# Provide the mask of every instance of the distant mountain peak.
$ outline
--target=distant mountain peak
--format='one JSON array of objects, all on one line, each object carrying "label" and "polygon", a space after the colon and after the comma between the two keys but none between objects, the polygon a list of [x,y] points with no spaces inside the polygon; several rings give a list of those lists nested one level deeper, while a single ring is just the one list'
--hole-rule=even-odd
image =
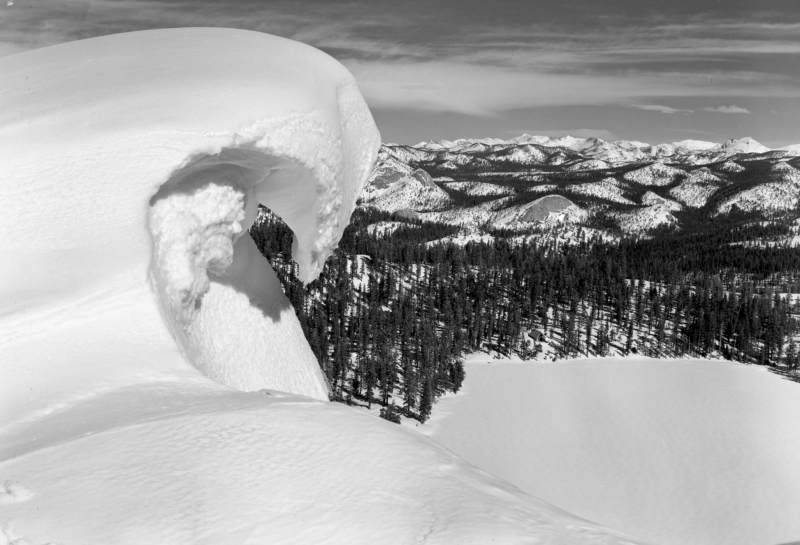
[{"label": "distant mountain peak", "polygon": [[763,153],[771,150],[749,136],[738,139],[731,139],[721,145],[721,149],[725,150],[729,150],[746,153]]},{"label": "distant mountain peak", "polygon": [[[526,133],[508,140],[504,140],[496,138],[481,138],[477,139],[467,138],[422,142],[410,147],[421,149],[436,150],[446,149],[453,151],[462,150],[476,144],[481,144],[489,147],[528,144],[533,144],[548,147],[561,147],[575,151],[600,148],[607,150],[617,149],[630,151],[637,150],[659,150],[661,155],[681,154],[695,152],[732,151],[744,153],[763,153],[771,150],[749,136],[737,139],[731,139],[721,144],[708,141],[687,139],[671,143],[656,144],[652,145],[641,141],[618,140],[610,142],[598,137],[591,137],[585,138],[568,135],[556,137],[541,135],[531,135]],[[779,149],[794,152],[800,150],[800,144],[783,147]]]}]

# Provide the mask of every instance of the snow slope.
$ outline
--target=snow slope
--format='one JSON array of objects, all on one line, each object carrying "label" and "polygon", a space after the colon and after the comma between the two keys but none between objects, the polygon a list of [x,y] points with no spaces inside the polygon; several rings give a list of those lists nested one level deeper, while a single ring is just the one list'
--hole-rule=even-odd
[{"label": "snow slope", "polygon": [[22,494],[0,506],[0,541],[5,534],[23,537],[34,543],[245,543],[307,544],[326,543],[487,543],[494,539],[507,543],[637,543],[567,514],[475,468],[419,434],[347,407],[271,391],[251,394],[208,388],[189,388],[177,383],[119,391],[90,398],[5,436],[0,473]]},{"label": "snow slope", "polygon": [[668,227],[677,224],[678,220],[672,213],[671,206],[665,203],[656,203],[648,206],[640,207],[625,211],[620,211],[612,213],[616,218],[620,227],[625,233],[646,236],[647,231],[655,228],[664,226]]},{"label": "snow slope", "polygon": [[449,181],[442,184],[448,189],[470,196],[504,196],[511,195],[515,192],[512,188],[494,184],[478,182],[459,182]]},{"label": "snow slope", "polygon": [[657,544],[672,545],[738,545],[794,543],[800,540],[800,465],[797,460],[800,444],[796,416],[800,410],[800,385],[771,374],[766,369],[727,362],[690,360],[672,361],[631,358],[547,363],[469,363],[463,393],[441,399],[429,423],[419,429],[477,466],[509,480],[527,492],[584,517],[607,524]]},{"label": "snow slope", "polygon": [[415,229],[419,228],[418,225],[395,221],[383,221],[369,225],[366,229],[369,235],[375,237],[381,237],[393,234],[396,231],[401,228],[411,229]]},{"label": "snow slope", "polygon": [[717,206],[716,214],[728,213],[735,206],[744,211],[759,210],[776,210],[781,211],[794,209],[800,200],[800,184],[790,180],[784,180],[760,185],[745,190],[723,200]]},{"label": "snow slope", "polygon": [[567,514],[467,464],[429,440],[381,420],[326,401],[327,386],[280,284],[246,232],[262,202],[284,219],[295,233],[293,253],[305,281],[313,280],[338,241],[377,156],[380,136],[350,74],[330,57],[305,45],[260,33],[228,29],[170,29],[106,36],[33,51],[0,59],[0,234],[0,543],[407,543],[486,543],[493,539],[509,543],[634,543],[619,534]]},{"label": "snow slope", "polygon": [[670,195],[686,205],[690,207],[698,208],[704,206],[711,197],[719,188],[724,183],[723,180],[716,176],[705,166],[700,169],[690,172],[687,176],[680,184],[669,191]]},{"label": "snow slope", "polygon": [[641,198],[641,203],[648,206],[655,207],[663,207],[670,211],[679,211],[682,209],[682,205],[674,201],[662,197],[651,191],[646,191]]},{"label": "snow slope", "polygon": [[611,177],[607,177],[600,180],[586,183],[569,185],[567,188],[570,192],[605,199],[617,203],[633,205],[636,204],[625,196],[626,185]]}]

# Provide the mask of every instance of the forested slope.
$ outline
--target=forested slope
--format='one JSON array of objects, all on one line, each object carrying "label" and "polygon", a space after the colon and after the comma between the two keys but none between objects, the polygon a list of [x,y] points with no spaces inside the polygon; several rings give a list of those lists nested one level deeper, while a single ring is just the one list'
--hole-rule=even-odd
[{"label": "forested slope", "polygon": [[[369,209],[356,211],[340,245],[318,280],[305,287],[295,278],[296,267],[290,260],[291,230],[264,208],[250,232],[259,248],[270,260],[296,310],[310,344],[331,385],[334,399],[365,405],[383,404],[385,417],[396,420],[396,411],[425,422],[437,397],[447,390],[457,391],[464,377],[463,354],[482,350],[505,356],[552,359],[636,353],[654,357],[716,357],[789,369],[799,366],[797,336],[800,302],[790,294],[800,294],[800,254],[787,247],[756,247],[732,242],[753,230],[766,237],[770,228],[756,225],[734,229],[723,222],[694,234],[671,232],[647,240],[625,239],[620,244],[582,236],[569,244],[514,238],[497,231],[489,242],[456,243],[449,239],[458,229]],[[395,226],[390,230],[372,230],[376,224]]]}]

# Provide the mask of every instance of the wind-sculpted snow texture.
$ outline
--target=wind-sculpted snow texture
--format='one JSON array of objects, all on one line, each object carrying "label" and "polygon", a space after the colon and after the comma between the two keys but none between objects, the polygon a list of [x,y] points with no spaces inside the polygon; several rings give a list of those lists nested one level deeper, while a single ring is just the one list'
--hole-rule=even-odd
[{"label": "wind-sculpted snow texture", "polygon": [[0,59],[0,234],[0,543],[489,543],[635,543],[630,539],[560,511],[473,467],[422,436],[344,406],[328,404],[326,383],[274,273],[247,232],[262,202],[282,217],[295,233],[293,252],[303,281],[313,280],[339,239],[378,152],[379,134],[349,72],[328,56],[302,44],[254,32],[225,29],[175,29],[120,34],[52,47]]},{"label": "wind-sculpted snow texture", "polygon": [[[137,292],[135,307],[114,326],[127,331],[138,312],[147,315],[146,335],[173,335],[183,356],[175,362],[189,362],[219,382],[244,390],[274,388],[326,399],[326,386],[288,301],[274,290],[277,284],[246,233],[260,201],[279,213],[295,232],[294,254],[303,280],[313,280],[339,239],[377,152],[378,134],[350,74],[317,50],[258,33],[197,29],[128,34],[66,44],[3,59],[4,97],[2,124],[3,210],[0,221],[4,259],[0,267],[5,313],[3,335],[5,342],[46,330],[42,312],[56,325],[77,314],[94,321],[110,299]],[[80,363],[44,356],[12,366],[25,367],[26,391],[36,390],[51,372],[85,376],[80,389],[103,383],[113,364],[93,370],[88,351]],[[13,407],[22,407],[21,390],[3,383],[2,397]],[[68,381],[58,395],[73,396],[76,386]],[[252,54],[276,46],[281,54]],[[75,335],[94,337],[90,326]],[[137,371],[149,372],[142,361]],[[243,311],[230,318],[233,308]]]}]

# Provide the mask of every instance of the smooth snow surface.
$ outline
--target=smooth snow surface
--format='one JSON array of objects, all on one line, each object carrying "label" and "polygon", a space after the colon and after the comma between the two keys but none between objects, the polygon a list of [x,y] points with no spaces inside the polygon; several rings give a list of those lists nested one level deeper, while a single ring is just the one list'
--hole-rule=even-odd
[{"label": "smooth snow surface", "polygon": [[302,44],[254,32],[225,29],[177,29],[130,33],[69,43],[0,59],[0,401],[0,543],[37,544],[476,543],[635,543],[626,537],[561,511],[472,466],[430,440],[398,426],[327,400],[327,385],[278,280],[246,231],[262,202],[282,217],[295,232],[294,254],[302,279],[313,280],[339,239],[379,150],[379,134],[350,74],[329,56]]},{"label": "smooth snow surface", "polygon": [[418,433],[347,407],[269,391],[250,394],[161,383],[99,395],[8,433],[0,447],[0,478],[11,477],[11,502],[0,502],[0,543],[4,534],[21,536],[33,543],[116,544],[318,544],[406,544],[411,543],[472,544],[499,543],[632,544],[636,542],[565,513],[473,467]]},{"label": "smooth snow surface", "polygon": [[720,361],[672,361],[628,358],[549,363],[468,363],[464,392],[440,400],[429,423],[419,429],[472,463],[563,509],[655,543],[671,545],[774,545],[800,541],[800,437],[797,416],[800,412],[800,386],[758,367]]}]

